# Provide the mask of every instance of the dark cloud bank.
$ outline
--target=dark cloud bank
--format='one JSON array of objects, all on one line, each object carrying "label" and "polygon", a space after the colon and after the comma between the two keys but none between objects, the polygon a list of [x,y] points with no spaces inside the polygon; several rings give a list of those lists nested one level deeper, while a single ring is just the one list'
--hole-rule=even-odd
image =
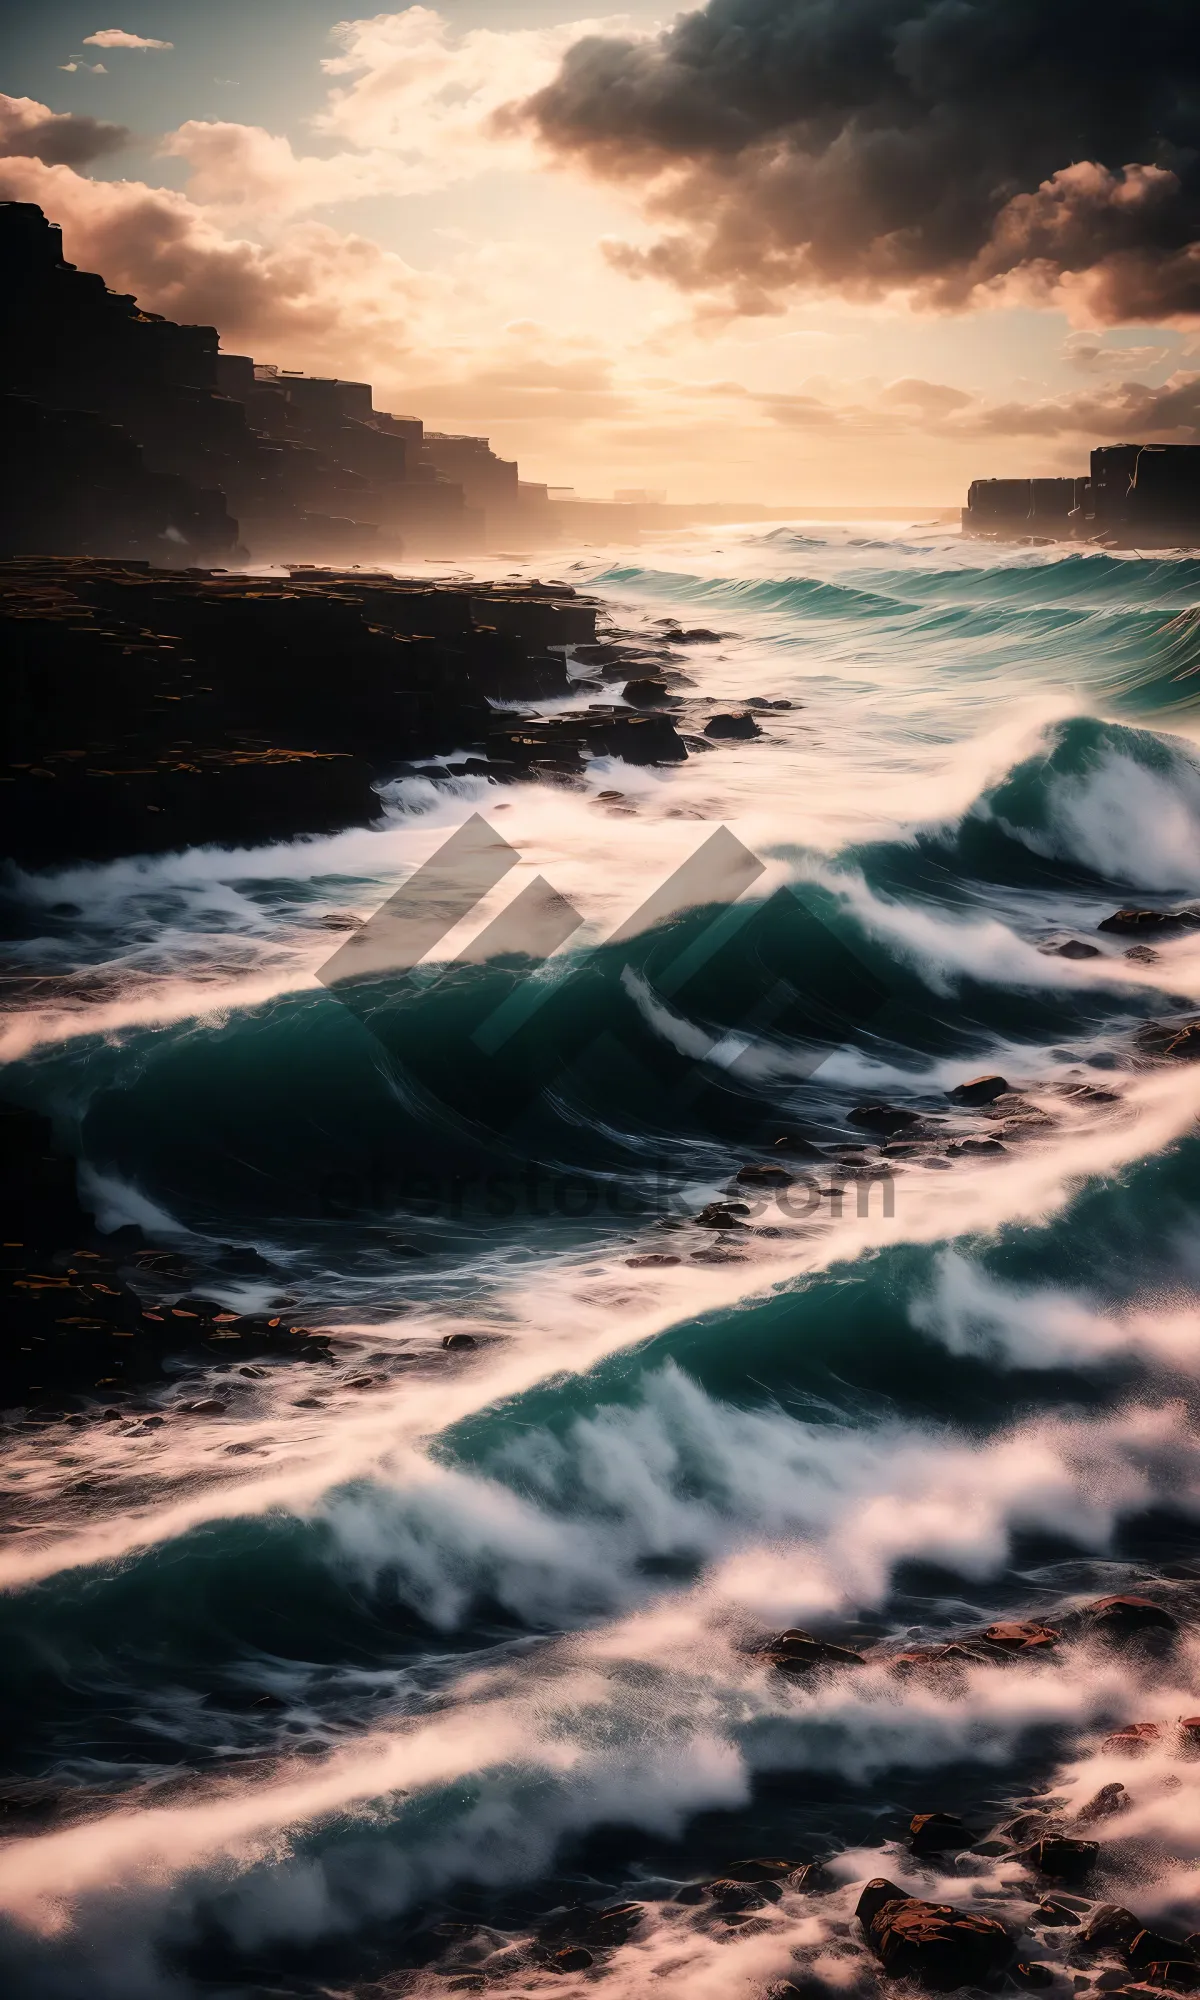
[{"label": "dark cloud bank", "polygon": [[41,160],[45,165],[78,168],[122,149],[132,137],[127,128],[83,114],[54,113],[34,100],[0,96],[0,157],[28,157]]},{"label": "dark cloud bank", "polygon": [[1200,314],[1200,7],[1192,0],[710,0],[652,40],[589,36],[568,50],[556,79],[521,109],[551,147],[606,176],[645,183],[650,211],[673,226],[649,251],[617,250],[627,268],[659,274],[686,288],[731,291],[743,310],[767,309],[774,293],[799,284],[871,296],[902,286],[936,307],[961,306],[978,287],[1020,273],[1034,290],[1069,285],[1093,321],[1159,320]]}]

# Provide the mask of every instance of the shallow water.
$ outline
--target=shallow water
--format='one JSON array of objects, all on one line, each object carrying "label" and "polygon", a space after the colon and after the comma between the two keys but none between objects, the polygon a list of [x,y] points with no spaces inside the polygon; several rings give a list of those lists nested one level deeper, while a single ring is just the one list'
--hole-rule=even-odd
[{"label": "shallow water", "polygon": [[[1158,1748],[1131,1772],[1100,1747],[1110,1728],[1200,1709],[1193,1641],[1158,1664],[1069,1644],[1044,1660],[899,1681],[879,1664],[798,1684],[770,1673],[746,1648],[796,1622],[849,1645],[931,1640],[1156,1579],[1197,1580],[1200,1065],[1162,1064],[1142,1031],[1200,1007],[1200,933],[1159,942],[1148,964],[1095,925],[1124,901],[1169,908],[1200,895],[1200,563],[962,545],[939,529],[808,526],[691,538],[562,571],[648,641],[668,618],[720,631],[720,643],[675,647],[695,700],[779,699],[760,735],[655,771],[593,764],[582,787],[398,782],[378,828],[240,854],[206,850],[10,882],[11,966],[46,982],[3,1023],[4,1095],[51,1112],[105,1228],[135,1220],[200,1263],[214,1244],[255,1245],[273,1270],[219,1294],[243,1311],[282,1295],[339,1337],[333,1371],[214,1369],[226,1415],[183,1418],[195,1376],[162,1385],[163,1428],[7,1430],[8,1530],[0,1541],[0,1680],[18,1774],[69,1794],[69,1810],[0,1844],[1,1947],[17,1992],[37,1997],[431,1993],[455,1975],[515,1992],[584,1992],[598,1973],[546,1973],[505,1954],[561,1902],[638,1899],[647,1912],[602,1966],[613,1994],[757,1995],[790,1970],[846,1990],[863,1977],[850,1911],[863,1878],[880,1873],[1022,1920],[1018,1864],[978,1855],[922,1870],[899,1841],[914,1810],[959,1809],[982,1831],[1032,1794],[1078,1803],[1119,1777],[1134,1806],[1091,1829],[1135,1909],[1196,1929],[1199,1771]],[[370,916],[476,812],[518,857],[412,979],[347,1006],[317,976],[344,938],[322,919]],[[675,1894],[744,1854],[829,1859],[837,1887],[729,1929]],[[530,984],[519,961],[471,956],[470,941],[540,875],[582,919]],[[931,1118],[938,1137],[893,1157],[891,1186],[847,1180],[838,1147],[876,1143],[846,1115],[879,1101]],[[809,1175],[795,1190],[756,1190],[740,1227],[694,1227],[741,1162],[785,1158]],[[758,868],[735,901],[719,846],[690,870],[683,909],[628,922],[723,827]],[[949,1104],[956,1083],[998,1070],[1021,1098],[999,1122]],[[1102,949],[1076,961],[1038,950],[1072,935]],[[482,1947],[437,1929],[484,1924]],[[1022,1955],[1062,1957],[1051,1932]]]}]

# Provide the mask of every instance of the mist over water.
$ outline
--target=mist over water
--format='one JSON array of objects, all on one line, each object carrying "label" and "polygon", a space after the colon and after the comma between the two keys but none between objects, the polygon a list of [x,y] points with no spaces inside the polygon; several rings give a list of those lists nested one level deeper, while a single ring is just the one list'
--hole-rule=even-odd
[{"label": "mist over water", "polygon": [[[1111,1729],[1200,1710],[1200,1640],[1155,1663],[1069,1639],[1048,1657],[897,1677],[882,1654],[1163,1581],[1199,1608],[1200,1064],[1164,1062],[1162,1029],[1200,1009],[1200,930],[1157,939],[1149,958],[1096,926],[1125,902],[1171,909],[1200,895],[1200,564],[1191,559],[987,549],[920,526],[724,530],[562,570],[649,644],[670,620],[721,638],[677,649],[696,701],[787,700],[758,714],[763,734],[660,769],[593,763],[581,787],[400,780],[377,828],[239,854],[208,849],[8,881],[10,956],[35,981],[2,1026],[3,1095],[51,1113],[104,1228],[132,1221],[201,1261],[216,1245],[254,1246],[270,1271],[223,1280],[222,1304],[258,1312],[282,1297],[336,1336],[334,1367],[179,1375],[153,1392],[166,1424],[5,1429],[6,1531],[0,1541],[0,1702],[18,1724],[9,1761],[56,1809],[0,1839],[0,1965],[29,2000],[443,1992],[450,1925],[484,1927],[460,1974],[474,1990],[583,1994],[597,1972],[539,1970],[519,1945],[561,1903],[642,1902],[640,1925],[603,1963],[613,1995],[755,1996],[789,1974],[848,1992],[865,1976],[850,1916],[860,1883],[877,1873],[1019,1923],[1029,1916],[1015,1862],[975,1854],[921,1866],[900,1843],[913,1811],[959,1810],[982,1832],[1035,1795],[1081,1804],[1111,1780],[1128,1784],[1132,1809],[1089,1829],[1132,1907],[1196,1930],[1200,1769],[1154,1748],[1131,1772],[1102,1746]],[[476,811],[521,860],[441,943],[388,1020],[367,1024],[317,978],[341,938],[324,920],[368,917]],[[545,1003],[496,1064],[466,1071],[466,1029],[510,998],[511,979],[464,947],[539,874],[583,920],[544,970]],[[746,1928],[722,1929],[677,1892],[747,1855],[827,1860],[830,1893],[786,1895]],[[718,936],[719,896],[605,942],[722,826],[763,865]],[[796,1680],[773,1672],[752,1649],[791,1624],[867,1652],[866,1667]],[[751,974],[804,963],[815,999],[789,1013],[750,1008]],[[933,1136],[888,1155],[848,1114],[876,1103],[919,1115]],[[997,1119],[953,1106],[949,1090],[998,1071],[1016,1095]],[[729,1188],[742,1162],[786,1158],[805,1178],[795,1190]],[[690,1218],[731,1197],[749,1213],[710,1230]],[[867,1145],[876,1185],[847,1173]],[[225,1413],[181,1413],[209,1390]],[[1052,955],[1073,937],[1097,956]]]}]

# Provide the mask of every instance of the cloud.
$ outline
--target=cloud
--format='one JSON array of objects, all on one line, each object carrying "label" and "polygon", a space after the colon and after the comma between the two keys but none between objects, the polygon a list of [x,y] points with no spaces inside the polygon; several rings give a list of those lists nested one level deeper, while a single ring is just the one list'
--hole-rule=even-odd
[{"label": "cloud", "polygon": [[84,37],[84,45],[110,49],[122,49],[142,51],[170,51],[175,45],[169,41],[140,36],[120,29],[105,29]]},{"label": "cloud", "polygon": [[755,399],[769,421],[787,428],[965,440],[978,437],[1107,440],[1133,437],[1151,442],[1200,442],[1200,373],[1180,371],[1163,385],[1152,387],[1133,381],[1102,385],[1088,391],[1030,401],[993,401],[950,385],[907,379],[880,387],[871,383],[831,383],[823,378],[810,378],[797,393],[762,393]]},{"label": "cloud", "polygon": [[0,93],[0,157],[23,156],[39,160],[48,166],[78,167],[122,149],[132,137],[127,128],[81,114],[54,113],[45,105],[29,98],[16,98]]},{"label": "cloud", "polygon": [[1085,372],[1126,375],[1131,371],[1147,371],[1158,366],[1170,356],[1172,349],[1164,345],[1107,344],[1095,330],[1082,329],[1072,333],[1063,344],[1060,357],[1071,368]]},{"label": "cloud", "polygon": [[798,287],[869,298],[904,293],[935,309],[961,309],[985,295],[1054,298],[1095,323],[1200,317],[1200,102],[1195,89],[1195,21],[1192,0],[1058,0],[865,0],[712,0],[655,34],[587,34],[566,50],[553,81],[496,115],[500,127],[524,124],[557,156],[638,191],[650,217],[668,226],[656,242],[613,250],[621,268],[695,291],[729,294],[743,311],[768,311],[778,294]]},{"label": "cloud", "polygon": [[429,192],[489,172],[529,169],[538,163],[531,136],[517,124],[498,130],[495,114],[515,96],[550,81],[565,50],[584,33],[624,24],[624,15],[537,29],[457,31],[434,9],[418,5],[397,13],[339,23],[334,32],[342,51],[321,64],[331,82],[326,106],[313,121],[314,131],[339,149],[321,154],[298,154],[289,140],[259,127],[215,120],[189,120],[167,138],[161,150],[190,163],[189,192],[196,200],[228,211],[279,216],[356,198]]},{"label": "cloud", "polygon": [[101,272],[113,290],[134,292],[145,306],[178,320],[218,325],[227,351],[248,350],[289,365],[363,374],[381,363],[393,371],[402,366],[412,344],[414,320],[427,302],[430,283],[395,256],[367,239],[310,223],[294,225],[269,247],[227,233],[183,194],[133,181],[92,181],[63,165],[47,166],[32,157],[0,159],[0,197],[36,202],[63,227],[66,255],[83,268]]},{"label": "cloud", "polygon": [[978,407],[959,428],[981,435],[1057,437],[1066,436],[1115,441],[1130,437],[1151,442],[1200,442],[1200,373],[1180,371],[1157,388],[1130,381],[1074,395],[1028,403],[1011,401]]}]

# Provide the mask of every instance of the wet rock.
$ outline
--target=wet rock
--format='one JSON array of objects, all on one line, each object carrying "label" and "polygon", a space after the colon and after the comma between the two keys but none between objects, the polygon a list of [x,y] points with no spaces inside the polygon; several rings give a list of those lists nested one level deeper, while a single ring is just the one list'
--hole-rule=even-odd
[{"label": "wet rock", "polygon": [[1148,945],[1142,944],[1128,948],[1122,956],[1135,963],[1148,964],[1158,963],[1161,955]]},{"label": "wet rock", "polygon": [[1019,1962],[1012,1970],[1012,1975],[1020,1986],[1030,1990],[1039,1990],[1055,1985],[1057,1975],[1053,1967],[1044,1963],[1036,1962]]},{"label": "wet rock", "polygon": [[737,1228],[743,1226],[743,1219],[751,1214],[750,1208],[745,1203],[727,1202],[711,1202],[699,1211],[693,1219],[696,1224],[704,1228],[717,1229]]},{"label": "wet rock", "polygon": [[1190,1023],[1177,1033],[1167,1045],[1165,1054],[1175,1059],[1200,1060],[1200,1021],[1195,1021]]},{"label": "wet rock", "polygon": [[864,1657],[853,1650],[819,1639],[801,1629],[793,1628],[785,1632],[766,1649],[766,1655],[779,1670],[791,1674],[804,1674],[819,1666],[864,1665]]},{"label": "wet rock", "polygon": [[1098,1843],[1061,1834],[1047,1834],[1036,1841],[1018,1857],[1038,1872],[1053,1880],[1069,1882],[1086,1880],[1095,1866],[1099,1852]]},{"label": "wet rock", "polygon": [[1037,1621],[1000,1621],[986,1628],[982,1636],[988,1643],[1013,1653],[1050,1650],[1061,1641],[1058,1631]]},{"label": "wet rock", "polygon": [[958,1670],[965,1666],[987,1662],[990,1658],[985,1652],[973,1650],[955,1641],[944,1646],[912,1647],[887,1657],[885,1663],[890,1670],[904,1674],[929,1671]]},{"label": "wet rock", "polygon": [[622,699],[631,706],[641,709],[653,709],[659,707],[672,698],[665,683],[648,677],[629,680],[621,690]]},{"label": "wet rock", "polygon": [[1143,1928],[1139,1918],[1122,1906],[1102,1903],[1093,1913],[1077,1940],[1073,1941],[1073,1955],[1089,1955],[1105,1951],[1122,1952]]},{"label": "wet rock", "polygon": [[582,1945],[593,1951],[622,1945],[634,1934],[642,1915],[642,1905],[635,1902],[613,1904],[597,1908],[579,1906],[563,1911],[548,1919],[538,1930],[539,1941],[555,1950],[569,1945]]},{"label": "wet rock", "polygon": [[970,1847],[973,1843],[974,1837],[959,1816],[938,1811],[914,1815],[909,1828],[910,1844],[914,1853],[921,1856],[957,1851]]},{"label": "wet rock", "polygon": [[1189,909],[1165,912],[1131,906],[1122,908],[1098,924],[1097,929],[1110,934],[1140,938],[1177,935],[1190,928],[1200,927],[1200,911]]},{"label": "wet rock", "polygon": [[1128,1755],[1141,1755],[1162,1737],[1161,1725],[1155,1722],[1139,1722],[1127,1725],[1105,1738],[1102,1747],[1105,1752],[1115,1752]]},{"label": "wet rock", "polygon": [[444,1335],[441,1344],[444,1350],[457,1352],[474,1349],[477,1345],[476,1337],[466,1332],[454,1332]]},{"label": "wet rock", "polygon": [[1156,1962],[1195,1961],[1194,1956],[1183,1941],[1156,1931],[1144,1926],[1120,1949],[1128,1966],[1139,1971]]},{"label": "wet rock", "polygon": [[704,736],[716,740],[749,739],[761,734],[760,728],[753,715],[747,711],[716,714],[704,725]]},{"label": "wet rock", "polygon": [[583,1946],[575,1945],[566,1947],[551,1955],[546,1962],[546,1969],[561,1974],[586,1970],[595,1963],[592,1953]]},{"label": "wet rock", "polygon": [[1010,1085],[1002,1076],[991,1074],[970,1079],[950,1090],[947,1094],[952,1102],[969,1107],[974,1107],[989,1104],[1010,1090]]},{"label": "wet rock", "polygon": [[1200,1967],[1193,1960],[1153,1961],[1140,1968],[1142,1979],[1139,1983],[1126,1986],[1124,1992],[1151,1996],[1166,1992],[1190,1993],[1200,1989]]},{"label": "wet rock", "polygon": [[624,1259],[627,1268],[665,1267],[679,1265],[683,1259],[676,1255],[663,1253],[647,1253]]},{"label": "wet rock", "polygon": [[1179,1631],[1178,1621],[1164,1608],[1148,1598],[1130,1593],[1099,1599],[1062,1619],[1064,1629],[1070,1628],[1084,1636],[1095,1638],[1114,1645],[1123,1645],[1145,1640],[1164,1642]]},{"label": "wet rock", "polygon": [[807,1894],[826,1892],[837,1886],[822,1862],[805,1863],[794,1869],[787,1878],[787,1887],[795,1892]]},{"label": "wet rock", "polygon": [[732,1862],[725,1868],[725,1879],[738,1882],[784,1881],[805,1865],[791,1860],[778,1857],[760,1857]]},{"label": "wet rock", "polygon": [[1077,1823],[1081,1825],[1090,1824],[1099,1819],[1112,1816],[1127,1809],[1131,1801],[1125,1787],[1118,1782],[1112,1782],[1101,1787],[1094,1796],[1082,1806],[1076,1816]]},{"label": "wet rock", "polygon": [[883,1878],[876,1878],[865,1886],[856,1909],[867,1942],[889,1976],[910,1979],[927,1990],[942,1992],[982,1984],[1003,1970],[1012,1954],[1009,1935],[998,1921],[914,1898]]},{"label": "wet rock", "polygon": [[1081,940],[1070,939],[1060,944],[1048,943],[1042,944],[1038,948],[1043,955],[1054,955],[1070,960],[1083,960],[1102,956],[1100,949]]},{"label": "wet rock", "polygon": [[857,1105],[847,1116],[847,1122],[861,1129],[888,1134],[907,1130],[921,1122],[919,1114],[884,1104]]},{"label": "wet rock", "polygon": [[694,644],[701,643],[719,643],[721,635],[706,628],[691,628],[680,632],[679,637],[682,642]]},{"label": "wet rock", "polygon": [[751,1187],[778,1187],[791,1185],[797,1177],[783,1166],[772,1163],[750,1163],[739,1168],[734,1178],[738,1182]]},{"label": "wet rock", "polygon": [[753,1882],[722,1877],[706,1885],[706,1893],[714,1908],[723,1915],[738,1914],[756,1911],[780,1899],[782,1892],[777,1882],[763,1879]]},{"label": "wet rock", "polygon": [[1051,1928],[1058,1927],[1077,1928],[1081,1926],[1081,1918],[1078,1912],[1067,1903],[1055,1897],[1048,1897],[1034,1910],[1032,1921],[1044,1927]]},{"label": "wet rock", "polygon": [[1002,1141],[995,1139],[967,1139],[947,1146],[947,1156],[990,1156],[1004,1154],[1008,1149]]},{"label": "wet rock", "polygon": [[225,1414],[228,1406],[223,1402],[214,1398],[208,1398],[181,1405],[186,1413],[204,1416],[213,1416]]}]

